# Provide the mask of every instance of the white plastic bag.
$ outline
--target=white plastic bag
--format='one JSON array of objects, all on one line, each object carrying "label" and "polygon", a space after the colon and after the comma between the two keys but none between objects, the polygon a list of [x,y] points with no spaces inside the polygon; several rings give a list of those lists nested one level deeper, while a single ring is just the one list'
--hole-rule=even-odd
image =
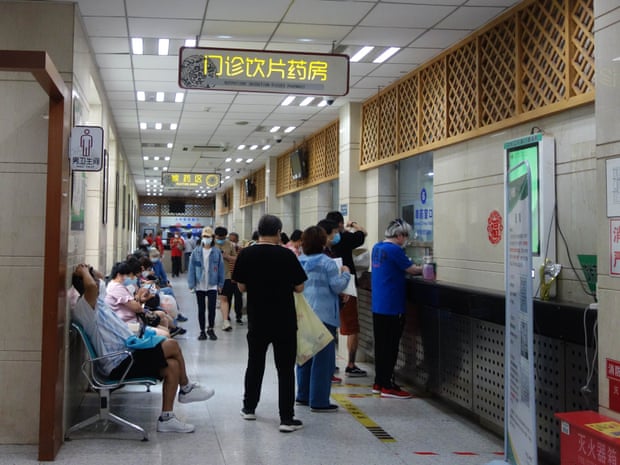
[{"label": "white plastic bag", "polygon": [[297,355],[296,360],[299,365],[303,365],[305,363],[326,346],[334,339],[332,335],[309,305],[306,299],[302,293],[294,293],[297,317]]}]

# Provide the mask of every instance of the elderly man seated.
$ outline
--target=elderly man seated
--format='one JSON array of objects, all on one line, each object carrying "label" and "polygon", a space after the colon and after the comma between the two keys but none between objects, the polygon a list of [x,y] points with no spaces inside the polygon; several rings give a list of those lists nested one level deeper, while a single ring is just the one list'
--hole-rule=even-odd
[{"label": "elderly man seated", "polygon": [[[176,418],[173,409],[176,394],[179,387],[178,401],[182,403],[205,401],[214,395],[214,389],[203,388],[188,379],[184,358],[181,349],[174,339],[166,339],[151,348],[132,350],[133,361],[127,377],[153,377],[163,380],[162,411],[157,424],[157,432],[170,432],[189,433],[194,431],[195,427]],[[80,295],[72,311],[72,318],[84,328],[100,357],[127,349],[125,342],[133,334],[128,327],[105,303],[105,287],[101,273],[95,273],[89,265],[82,264],[77,266],[72,276],[72,285]],[[112,379],[120,379],[130,362],[130,358],[124,352],[116,356],[103,359],[101,368],[104,373]]]}]

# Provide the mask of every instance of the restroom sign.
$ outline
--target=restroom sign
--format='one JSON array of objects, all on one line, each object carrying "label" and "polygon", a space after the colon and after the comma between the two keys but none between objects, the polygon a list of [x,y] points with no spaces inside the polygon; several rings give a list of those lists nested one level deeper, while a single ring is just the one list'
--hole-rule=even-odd
[{"label": "restroom sign", "polygon": [[76,126],[71,129],[70,146],[70,159],[71,169],[75,171],[101,171],[103,164],[103,128],[95,126]]}]

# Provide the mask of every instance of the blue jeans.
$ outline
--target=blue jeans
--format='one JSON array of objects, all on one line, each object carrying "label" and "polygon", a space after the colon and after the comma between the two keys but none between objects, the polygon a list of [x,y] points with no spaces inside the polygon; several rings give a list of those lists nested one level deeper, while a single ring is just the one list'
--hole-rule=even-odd
[{"label": "blue jeans", "polygon": [[334,337],[334,338],[329,344],[303,365],[297,367],[297,395],[296,400],[304,402],[309,402],[310,407],[315,408],[320,408],[330,406],[331,381],[335,368],[335,347],[336,327],[323,323]]}]

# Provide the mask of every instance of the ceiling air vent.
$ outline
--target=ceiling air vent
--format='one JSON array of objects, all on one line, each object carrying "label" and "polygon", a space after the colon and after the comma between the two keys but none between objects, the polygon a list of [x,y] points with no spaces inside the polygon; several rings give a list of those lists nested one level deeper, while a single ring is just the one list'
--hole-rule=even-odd
[{"label": "ceiling air vent", "polygon": [[167,143],[143,143],[141,144],[142,148],[167,148]]},{"label": "ceiling air vent", "polygon": [[229,148],[228,144],[221,144],[217,145],[196,145],[192,146],[191,151],[194,152],[226,152]]}]

